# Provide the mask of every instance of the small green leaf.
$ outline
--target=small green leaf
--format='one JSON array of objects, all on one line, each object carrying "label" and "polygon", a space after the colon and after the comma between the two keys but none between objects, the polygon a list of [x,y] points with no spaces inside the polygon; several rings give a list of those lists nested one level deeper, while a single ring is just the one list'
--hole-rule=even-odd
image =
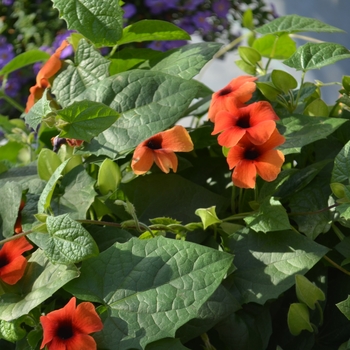
[{"label": "small green leaf", "polygon": [[271,101],[276,101],[278,96],[280,95],[280,92],[272,83],[268,82],[256,82],[256,85],[257,87],[266,98]]},{"label": "small green leaf", "polygon": [[253,12],[251,8],[248,8],[243,14],[243,19],[242,21],[243,27],[247,28],[251,30],[255,29],[254,28],[253,13]]},{"label": "small green leaf", "polygon": [[314,69],[318,69],[325,66],[333,64],[338,61],[344,59],[350,58],[350,54],[349,50],[345,47],[339,44],[333,43],[306,43],[298,48],[296,52],[290,57],[287,60],[283,61],[284,64],[297,70],[307,71]]},{"label": "small green leaf", "polygon": [[287,72],[280,70],[276,69],[272,71],[271,76],[271,80],[275,87],[278,89],[282,91],[286,94],[291,90],[295,89],[298,85],[297,81],[296,80],[292,75]]},{"label": "small green leaf", "polygon": [[217,207],[213,206],[209,208],[200,208],[195,211],[195,214],[199,216],[200,217],[203,224],[203,228],[205,229],[211,225],[218,223],[221,223],[221,221],[217,216],[216,212],[216,208]]},{"label": "small green leaf", "polygon": [[52,263],[65,264],[71,264],[80,262],[84,260],[98,255],[99,251],[97,245],[89,233],[77,222],[69,217],[68,214],[57,216],[56,217],[48,216],[46,221],[48,233],[35,233],[30,236],[30,239],[41,248]]},{"label": "small green leaf", "polygon": [[26,333],[25,329],[21,327],[22,320],[20,319],[16,319],[18,320],[10,321],[0,320],[0,339],[4,339],[9,342],[13,343],[23,338],[26,334]]},{"label": "small green leaf", "polygon": [[328,117],[329,115],[329,109],[327,105],[323,100],[318,98],[318,99],[313,100],[310,104],[308,104],[304,111],[304,113],[305,115],[322,117]]},{"label": "small green leaf", "polygon": [[306,305],[301,303],[294,303],[290,305],[287,318],[288,326],[288,327],[292,335],[296,336],[300,334],[302,330],[307,330],[311,332],[313,332],[313,330],[312,326],[310,322],[309,313],[309,311]]},{"label": "small green leaf", "polygon": [[261,59],[261,55],[258,51],[253,48],[249,47],[240,46],[238,49],[238,52],[243,61],[250,65],[255,66]]},{"label": "small green leaf", "polygon": [[56,153],[51,150],[45,148],[41,150],[37,160],[38,174],[41,179],[46,181],[50,181],[49,180],[55,171],[61,164],[62,163],[59,157]]},{"label": "small green leaf", "polygon": [[0,76],[4,76],[9,74],[12,72],[31,64],[47,60],[50,56],[49,54],[43,51],[35,49],[28,51],[20,54],[15,57],[9,62],[4,66],[2,68],[0,71]]},{"label": "small green leaf", "polygon": [[276,59],[286,59],[293,55],[296,50],[296,43],[290,38],[288,34],[286,34],[279,36],[274,35],[270,34],[262,37],[255,40],[252,46],[257,51],[264,57]]},{"label": "small green leaf", "polygon": [[69,29],[74,29],[86,37],[98,47],[108,46],[112,46],[116,45],[122,34],[123,22],[123,11],[119,4],[119,0],[102,1],[98,0],[79,0],[75,1],[57,0],[53,0],[54,7],[58,9],[61,17],[66,20]]},{"label": "small green leaf", "polygon": [[57,111],[57,116],[66,122],[58,125],[62,130],[59,135],[62,137],[72,138],[89,142],[94,137],[95,137],[108,128],[119,118],[119,113],[102,103],[84,100],[76,102],[61,110]]},{"label": "small green leaf", "polygon": [[121,45],[134,42],[152,41],[165,40],[191,40],[190,36],[187,32],[173,24],[169,22],[160,20],[142,20],[132,24],[128,26],[123,29],[123,34],[120,40],[118,40],[118,45]]},{"label": "small green leaf", "polygon": [[350,319],[350,295],[349,295],[346,300],[343,301],[336,304],[335,304],[338,308],[344,315],[349,321]]},{"label": "small green leaf", "polygon": [[334,183],[334,182],[341,183],[345,182],[348,184],[350,180],[350,141],[345,144],[345,145],[335,158],[334,163],[334,165],[332,173],[332,178],[331,182]]},{"label": "small green leaf", "polygon": [[261,34],[278,34],[285,33],[308,32],[331,32],[329,33],[338,32],[345,32],[340,29],[324,23],[314,18],[310,18],[297,15],[293,15],[288,15],[280,17],[256,29],[257,32]]},{"label": "small green leaf", "polygon": [[98,173],[97,184],[99,190],[102,195],[106,195],[114,192],[118,188],[121,181],[121,172],[119,167],[117,163],[107,158],[102,162]]},{"label": "small green leaf", "polygon": [[323,301],[325,300],[325,296],[322,290],[314,284],[309,281],[305,276],[298,274],[295,275],[296,287],[296,294],[299,301],[300,302],[306,304],[310,309],[314,310],[315,308],[315,304],[319,301]]},{"label": "small green leaf", "polygon": [[244,220],[250,228],[257,232],[261,231],[265,233],[268,232],[286,230],[290,229],[290,225],[289,221],[288,216],[285,209],[277,199],[267,197],[269,198],[265,198],[261,205],[260,205],[258,213],[250,216],[245,217]]},{"label": "small green leaf", "polygon": [[256,73],[256,66],[252,66],[251,64],[244,62],[246,61],[240,60],[238,60],[234,62],[237,66],[239,68],[246,73],[250,75],[255,75]]}]

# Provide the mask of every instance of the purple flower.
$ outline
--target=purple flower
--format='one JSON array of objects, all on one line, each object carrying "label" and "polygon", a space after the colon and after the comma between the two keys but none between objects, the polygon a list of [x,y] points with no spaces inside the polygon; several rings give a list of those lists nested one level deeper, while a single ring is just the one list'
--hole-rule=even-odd
[{"label": "purple flower", "polygon": [[176,24],[182,29],[186,31],[187,33],[191,35],[192,34],[196,31],[196,29],[193,23],[191,18],[189,17],[184,17],[180,19],[179,20]]},{"label": "purple flower", "polygon": [[230,4],[228,0],[218,0],[214,2],[212,7],[215,14],[220,18],[226,18],[230,8]]},{"label": "purple flower", "polygon": [[5,93],[9,96],[13,98],[16,97],[21,88],[22,83],[21,82],[18,76],[12,75],[10,75],[7,80],[6,82],[5,89]]},{"label": "purple flower", "polygon": [[0,51],[0,68],[1,68],[7,64],[7,63],[13,59],[15,55],[13,51],[13,46],[10,44],[1,42]]},{"label": "purple flower", "polygon": [[187,44],[187,41],[183,40],[175,40],[173,41],[154,41],[148,45],[148,47],[154,50],[160,51],[164,51],[163,52],[168,50],[180,47]]},{"label": "purple flower", "polygon": [[167,10],[177,8],[178,2],[178,0],[145,0],[145,3],[147,7],[149,7],[151,13],[154,14],[159,14]]},{"label": "purple flower", "polygon": [[[52,45],[53,50],[56,51],[59,46],[61,45],[62,41],[69,37],[71,33],[77,32],[73,30],[68,30],[63,33],[58,34],[55,39]],[[72,55],[73,53],[73,47],[70,45],[63,50],[60,56],[61,59],[64,59]]]},{"label": "purple flower", "polygon": [[211,15],[213,14],[209,11],[202,11],[195,13],[195,14],[192,18],[193,22],[197,27],[200,30],[205,34],[209,32],[212,28],[212,26],[210,22],[209,21],[209,17],[213,16]]},{"label": "purple flower", "polygon": [[122,8],[124,11],[124,18],[128,19],[135,15],[137,11],[136,6],[132,4],[125,4]]},{"label": "purple flower", "polygon": [[205,1],[203,0],[186,0],[183,6],[181,6],[181,9],[192,11],[196,10],[197,6],[203,3]]},{"label": "purple flower", "polygon": [[14,2],[14,0],[2,0],[2,4],[5,6],[12,6]]}]

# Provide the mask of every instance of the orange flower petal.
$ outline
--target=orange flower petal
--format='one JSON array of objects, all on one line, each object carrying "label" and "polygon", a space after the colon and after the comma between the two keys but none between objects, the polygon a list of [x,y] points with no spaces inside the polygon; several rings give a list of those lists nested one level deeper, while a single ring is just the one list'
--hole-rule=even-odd
[{"label": "orange flower petal", "polygon": [[103,329],[103,324],[100,318],[97,313],[93,304],[89,302],[81,302],[77,307],[75,313],[74,311],[72,322],[73,320],[74,327],[78,329],[82,333],[88,334],[99,331]]},{"label": "orange flower petal", "polygon": [[246,133],[246,130],[239,127],[233,127],[221,133],[218,137],[218,141],[219,145],[229,148],[235,146]]},{"label": "orange flower petal", "polygon": [[0,268],[0,279],[4,281],[6,283],[10,285],[14,285],[15,284],[23,277],[27,263],[27,262],[26,258],[21,255],[20,255],[14,259],[4,266]]},{"label": "orange flower petal", "polygon": [[[76,334],[71,338],[67,340],[58,342],[56,341],[60,338],[55,338],[52,342],[50,346],[49,350],[56,350],[56,344],[61,347],[62,342],[65,347],[61,349],[64,350],[96,350],[97,346],[95,341],[92,336],[85,334]],[[57,350],[59,350],[62,348],[57,348]]]},{"label": "orange flower petal", "polygon": [[244,160],[244,156],[245,148],[238,145],[236,146],[231,148],[228,153],[227,157],[227,161],[229,165],[229,169],[232,169],[237,166],[237,165],[240,161]]},{"label": "orange flower petal", "polygon": [[177,125],[170,129],[160,133],[162,136],[162,141],[161,148],[165,150],[170,150],[174,152],[188,152],[193,150],[193,143],[187,131],[182,125]]},{"label": "orange flower petal", "polygon": [[267,181],[272,181],[276,179],[281,170],[281,166],[283,165],[284,161],[284,156],[282,152],[278,150],[270,150],[258,158],[255,163],[257,171],[260,177]]},{"label": "orange flower petal", "polygon": [[134,154],[132,160],[131,166],[135,174],[140,175],[145,174],[152,167],[153,161],[154,163],[153,151],[147,147],[143,146],[143,144],[141,144],[135,149]]},{"label": "orange flower petal", "polygon": [[263,144],[258,146],[259,152],[262,154],[268,151],[269,150],[273,149],[282,144],[285,142],[285,137],[280,134],[276,128],[275,128],[269,139]]},{"label": "orange flower petal", "polygon": [[19,256],[24,252],[29,250],[33,248],[33,246],[29,243],[25,237],[21,237],[16,239],[15,239],[8,242],[4,244],[0,250],[0,258],[4,257],[5,255],[8,260],[12,260]]},{"label": "orange flower petal", "polygon": [[256,173],[257,173],[254,161],[248,160],[242,160],[242,161],[238,163],[234,170],[232,174],[232,180],[235,186],[242,188],[253,188],[255,187],[256,179]]},{"label": "orange flower petal", "polygon": [[261,122],[261,121],[270,120],[279,120],[279,117],[278,117],[270,103],[266,101],[259,101],[261,102],[256,102],[249,105],[250,109],[250,123],[251,125],[255,125]]},{"label": "orange flower petal", "polygon": [[265,120],[267,121],[263,121],[256,125],[252,127],[246,129],[246,132],[249,139],[253,144],[259,145],[265,143],[270,137],[276,128],[276,123],[272,120]]},{"label": "orange flower petal", "polygon": [[221,111],[217,113],[215,120],[214,129],[212,133],[212,135],[218,134],[218,133],[230,128],[236,125],[237,123],[239,113],[238,109],[234,111]]},{"label": "orange flower petal", "polygon": [[170,169],[171,167],[175,173],[177,171],[178,161],[177,156],[172,152],[166,152],[161,150],[157,150],[155,151],[154,152],[154,158],[155,162],[160,169],[165,173],[169,173]]}]

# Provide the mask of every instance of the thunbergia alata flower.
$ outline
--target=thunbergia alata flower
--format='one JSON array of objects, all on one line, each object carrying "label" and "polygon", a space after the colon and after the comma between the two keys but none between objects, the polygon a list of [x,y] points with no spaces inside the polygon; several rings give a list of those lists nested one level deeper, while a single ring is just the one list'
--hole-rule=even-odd
[{"label": "thunbergia alata flower", "polygon": [[51,312],[44,316],[39,317],[43,328],[43,338],[40,349],[43,349],[46,345],[49,350],[97,350],[96,342],[90,334],[102,330],[103,326],[102,322],[95,309],[94,305],[89,302],[83,302],[76,306],[76,298],[72,297],[68,303],[62,308]]},{"label": "thunbergia alata flower", "polygon": [[27,101],[25,112],[27,113],[35,103],[35,102],[41,98],[46,88],[51,86],[49,79],[55,75],[61,68],[62,64],[60,57],[61,53],[69,44],[65,39],[59,47],[43,66],[38,73],[36,79],[36,84],[30,88],[30,94]]},{"label": "thunbergia alata flower", "polygon": [[212,133],[214,135],[222,132],[218,137],[218,143],[222,146],[229,148],[235,146],[241,138],[246,135],[251,143],[259,145],[267,141],[275,129],[276,127],[275,120],[280,120],[269,102],[265,101],[256,102],[241,108],[237,108],[233,105],[230,109],[230,111],[219,111],[216,116],[214,129]]},{"label": "thunbergia alata flower", "polygon": [[237,108],[244,107],[246,102],[247,102],[251,99],[253,94],[256,89],[256,85],[254,82],[258,78],[251,76],[241,76],[234,79],[226,86],[222,89],[214,93],[213,92],[211,103],[209,107],[208,114],[208,119],[215,123],[216,114],[221,111],[229,111],[232,106],[233,102]]},{"label": "thunbergia alata flower", "polygon": [[159,133],[142,142],[142,143],[137,146],[134,152],[131,166],[135,174],[139,175],[144,174],[151,168],[154,162],[164,173],[169,173],[171,167],[175,173],[177,171],[178,161],[177,157],[174,152],[188,152],[193,150],[193,143],[186,129],[183,126],[177,125],[170,129]]},{"label": "thunbergia alata flower", "polygon": [[22,255],[24,252],[29,250],[34,247],[29,243],[25,237],[20,237],[20,238],[7,242],[1,247],[0,252],[0,279],[4,282],[10,285],[14,285],[23,277],[27,263],[27,259]]},{"label": "thunbergia alata flower", "polygon": [[275,180],[281,170],[281,167],[284,161],[284,156],[281,151],[274,149],[285,142],[285,138],[275,129],[269,139],[264,143],[260,145],[253,144],[246,136],[241,139],[238,144],[230,149],[227,156],[227,160],[230,169],[234,169],[232,176],[232,180],[235,186],[242,188],[254,188],[255,186],[257,174],[266,181],[271,181]]}]

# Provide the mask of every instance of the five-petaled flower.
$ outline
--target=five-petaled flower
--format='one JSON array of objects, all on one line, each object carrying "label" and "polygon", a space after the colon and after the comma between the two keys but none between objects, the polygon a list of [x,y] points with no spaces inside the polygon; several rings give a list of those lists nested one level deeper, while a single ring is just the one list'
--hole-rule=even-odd
[{"label": "five-petaled flower", "polygon": [[103,326],[102,322],[95,309],[94,305],[89,302],[82,302],[76,308],[76,298],[72,297],[68,303],[63,308],[50,312],[45,316],[41,316],[40,319],[43,329],[43,338],[40,349],[44,348],[45,344],[49,350],[76,350],[80,349],[89,350],[96,350],[96,343],[92,336],[88,334],[102,330]]},{"label": "five-petaled flower", "polygon": [[27,113],[35,103],[35,102],[41,98],[46,88],[51,86],[49,79],[55,75],[61,68],[63,62],[60,60],[60,56],[63,50],[69,45],[68,41],[64,40],[59,47],[43,66],[38,73],[36,79],[36,84],[30,88],[30,94],[27,101],[25,112]]},{"label": "five-petaled flower", "polygon": [[169,173],[171,167],[175,173],[177,171],[178,161],[177,157],[174,152],[188,152],[193,150],[193,143],[188,133],[184,127],[179,125],[177,125],[170,129],[157,134],[144,141],[136,147],[133,156],[131,166],[135,174],[139,175],[144,174],[151,168],[154,162],[164,173]]},{"label": "five-petaled flower", "polygon": [[5,243],[0,250],[0,279],[4,282],[10,285],[14,285],[23,277],[27,263],[27,259],[21,254],[33,248],[33,246],[29,243],[25,237],[21,237]]},{"label": "five-petaled flower", "polygon": [[232,176],[232,180],[235,186],[242,188],[254,188],[255,186],[257,174],[266,181],[271,181],[275,180],[281,170],[281,167],[284,161],[284,156],[282,152],[274,148],[284,143],[285,138],[275,129],[270,138],[264,143],[260,145],[253,144],[246,136],[241,139],[238,144],[230,149],[227,156],[227,160],[230,169],[234,169]]},{"label": "five-petaled flower", "polygon": [[244,135],[248,136],[249,141],[257,145],[262,144],[267,141],[275,129],[276,127],[275,120],[279,119],[271,105],[271,104],[265,101],[253,103],[244,107],[238,108],[232,106],[229,111],[219,111],[216,116],[214,129],[212,133],[214,135],[220,132],[222,133],[218,136],[218,143],[222,146],[229,148],[235,146]]},{"label": "five-petaled flower", "polygon": [[251,99],[253,94],[256,89],[256,85],[254,81],[258,78],[251,76],[241,76],[234,79],[225,87],[217,92],[213,93],[211,103],[209,107],[208,114],[208,119],[215,123],[216,118],[216,114],[221,111],[229,111],[232,106],[233,102],[237,108],[244,107],[246,102],[247,102]]}]

